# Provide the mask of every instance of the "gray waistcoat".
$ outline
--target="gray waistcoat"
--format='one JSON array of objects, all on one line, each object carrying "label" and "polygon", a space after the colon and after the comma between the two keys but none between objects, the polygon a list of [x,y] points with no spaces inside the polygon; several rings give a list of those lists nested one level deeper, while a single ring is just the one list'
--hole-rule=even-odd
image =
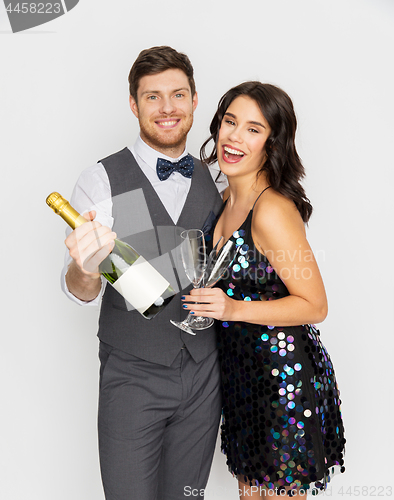
[{"label": "gray waistcoat", "polygon": [[[191,186],[182,212],[176,226],[172,221],[152,186],[141,170],[129,149],[125,148],[101,161],[109,177],[113,205],[114,229],[118,238],[130,244],[164,276],[175,290],[184,293],[192,288],[184,272],[179,252],[180,234],[184,229],[208,229],[221,206],[222,201],[208,170],[196,158]],[[186,311],[182,310],[181,293],[177,293],[167,307],[151,320],[146,320],[125,301],[121,295],[108,284],[103,297],[100,315],[98,337],[104,342],[145,360],[164,365],[170,366],[184,344],[197,363],[210,354],[216,347],[216,337],[214,327],[198,332],[196,336],[189,335],[171,324],[170,320],[182,321],[186,316]]]}]

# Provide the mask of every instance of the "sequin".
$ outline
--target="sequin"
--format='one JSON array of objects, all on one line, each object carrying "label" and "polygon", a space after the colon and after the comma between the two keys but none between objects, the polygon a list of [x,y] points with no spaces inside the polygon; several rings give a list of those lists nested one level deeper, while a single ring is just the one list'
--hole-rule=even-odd
[{"label": "sequin", "polygon": [[247,253],[249,249],[248,245],[244,244],[244,246],[243,244],[239,250],[239,253],[242,255],[248,254]]},{"label": "sequin", "polygon": [[234,272],[239,272],[241,268],[241,266],[239,264],[235,264],[233,267]]},{"label": "sequin", "polygon": [[244,244],[244,240],[243,238],[239,238],[236,240],[236,244],[239,246],[242,246]]}]

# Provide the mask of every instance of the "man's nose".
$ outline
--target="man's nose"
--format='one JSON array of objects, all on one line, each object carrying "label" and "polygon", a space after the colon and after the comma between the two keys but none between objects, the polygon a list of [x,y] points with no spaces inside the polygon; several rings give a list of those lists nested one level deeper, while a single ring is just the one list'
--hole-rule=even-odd
[{"label": "man's nose", "polygon": [[166,98],[166,97],[162,99],[161,104],[161,112],[164,114],[171,114],[176,110],[176,106],[175,106],[173,101],[170,97]]}]

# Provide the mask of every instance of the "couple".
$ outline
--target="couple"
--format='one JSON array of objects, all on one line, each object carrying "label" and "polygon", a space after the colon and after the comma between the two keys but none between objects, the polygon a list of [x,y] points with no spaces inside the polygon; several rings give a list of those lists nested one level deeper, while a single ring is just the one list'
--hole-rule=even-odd
[{"label": "couple", "polygon": [[[323,321],[328,310],[323,283],[303,228],[313,210],[299,181],[305,173],[295,148],[296,119],[290,98],[280,88],[257,82],[245,82],[224,94],[210,126],[211,136],[202,147],[201,156],[207,165],[217,161],[229,184],[222,199],[205,164],[185,153],[186,140],[198,101],[191,64],[187,56],[165,46],[142,50],[129,73],[130,107],[140,124],[140,134],[134,145],[106,158],[83,172],[75,187],[70,203],[90,221],[68,234],[65,244],[68,248],[62,281],[65,294],[81,305],[101,303],[98,337],[100,341],[100,388],[98,422],[101,473],[107,500],[178,500],[188,496],[203,497],[210,470],[221,412],[222,450],[226,453],[229,470],[238,478],[241,498],[258,498],[266,496],[304,496],[308,487],[324,488],[336,466],[343,470],[344,440],[338,389],[331,361],[312,323]],[[215,288],[193,290],[177,275],[171,283],[179,292],[159,315],[149,321],[126,307],[123,299],[112,287],[103,285],[97,266],[109,254],[116,236],[130,243],[146,258],[157,263],[164,256],[171,260],[172,250],[179,244],[179,228],[202,228],[209,229],[214,245],[222,235],[224,241],[233,238],[241,250],[228,275]],[[192,336],[171,325],[170,320],[182,320],[187,312],[217,319],[216,328],[212,327]],[[213,140],[213,151],[207,155],[204,147]],[[144,211],[139,194],[143,193],[148,212]],[[163,226],[167,229],[165,239],[159,237]],[[175,273],[173,260],[168,272]]]}]

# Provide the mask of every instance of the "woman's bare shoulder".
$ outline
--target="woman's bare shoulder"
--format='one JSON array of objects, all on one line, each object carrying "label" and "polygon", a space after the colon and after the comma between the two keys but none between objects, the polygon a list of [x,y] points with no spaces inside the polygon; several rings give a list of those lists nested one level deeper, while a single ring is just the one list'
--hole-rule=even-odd
[{"label": "woman's bare shoulder", "polygon": [[254,210],[253,223],[254,229],[264,233],[268,232],[270,233],[285,230],[300,230],[305,232],[305,226],[300,214],[293,200],[276,191],[272,187],[264,192],[257,202]]}]

